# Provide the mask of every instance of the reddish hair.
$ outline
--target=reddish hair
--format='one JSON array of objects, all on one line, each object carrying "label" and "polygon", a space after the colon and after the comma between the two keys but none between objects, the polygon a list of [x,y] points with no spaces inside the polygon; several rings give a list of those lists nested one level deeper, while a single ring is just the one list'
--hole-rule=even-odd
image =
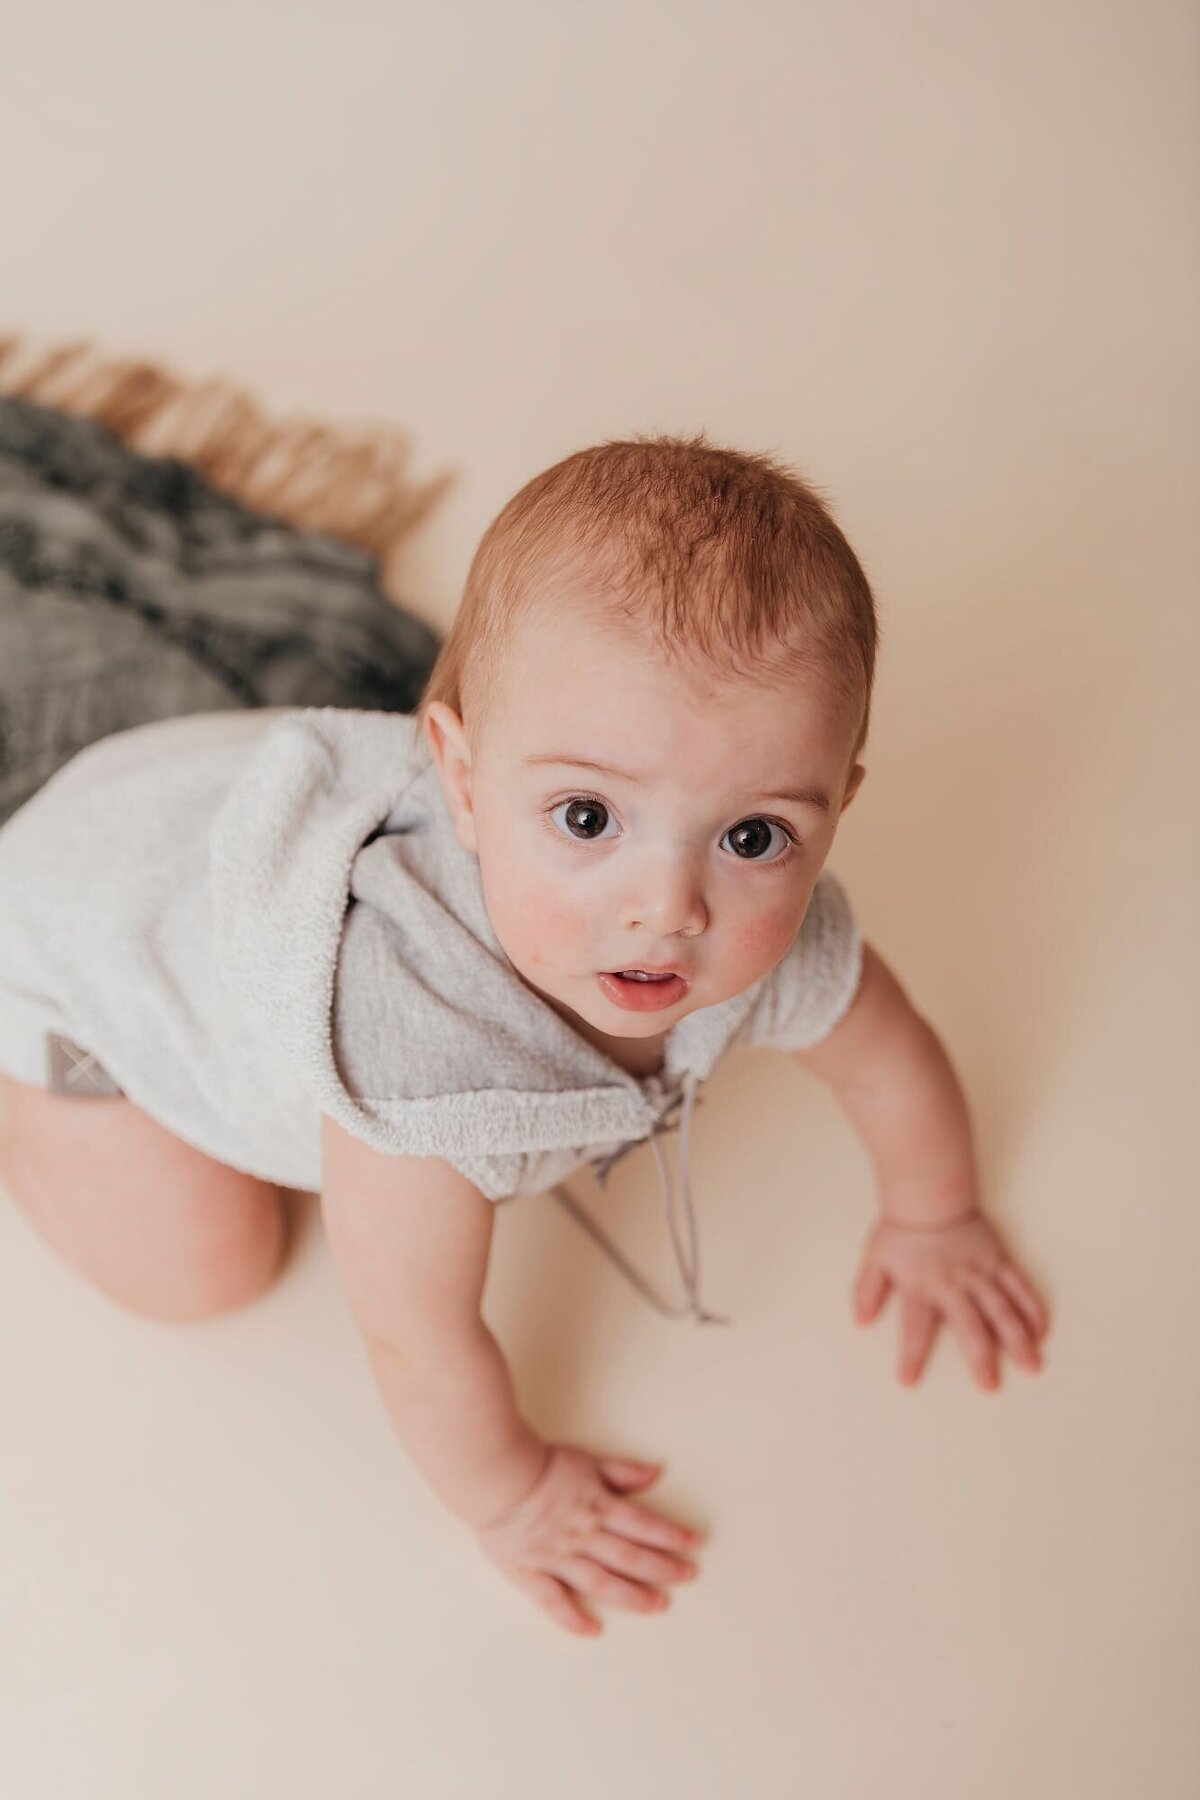
[{"label": "reddish hair", "polygon": [[817,665],[863,713],[856,755],[867,737],[878,631],[873,595],[862,568],[822,497],[796,473],[769,456],[710,445],[702,431],[689,439],[662,435],[613,440],[574,453],[534,477],[509,500],[485,531],[471,563],[460,608],[427,682],[418,714],[436,699],[454,708],[473,733],[485,714],[512,624],[538,599],[565,605],[569,581],[556,590],[553,577],[584,570],[589,597],[599,596],[615,615],[647,628],[666,655],[699,651],[724,673],[768,679]]}]

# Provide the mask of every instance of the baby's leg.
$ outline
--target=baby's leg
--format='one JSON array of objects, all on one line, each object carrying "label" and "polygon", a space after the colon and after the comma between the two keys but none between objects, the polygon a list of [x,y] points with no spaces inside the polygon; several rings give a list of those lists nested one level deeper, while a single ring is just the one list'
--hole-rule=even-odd
[{"label": "baby's leg", "polygon": [[59,1094],[0,1075],[0,1181],[40,1234],[72,1267],[125,1307],[158,1320],[186,1322],[230,1310],[261,1294],[279,1270],[285,1255],[288,1227],[280,1191],[271,1184],[217,1162],[174,1136],[123,1096],[83,1097]]}]

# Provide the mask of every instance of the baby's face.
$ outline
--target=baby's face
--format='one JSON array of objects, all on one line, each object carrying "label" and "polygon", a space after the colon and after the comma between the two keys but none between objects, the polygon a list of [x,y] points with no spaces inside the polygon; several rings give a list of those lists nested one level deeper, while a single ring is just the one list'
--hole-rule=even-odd
[{"label": "baby's face", "polygon": [[[537,606],[516,628],[473,755],[458,715],[439,702],[429,708],[427,731],[460,842],[477,855],[486,907],[497,938],[520,977],[588,1038],[618,1057],[636,1039],[652,1044],[684,1015],[735,996],[773,968],[794,940],[841,815],[865,771],[851,762],[859,720],[816,671],[773,686],[722,677],[700,658],[670,664],[633,628],[598,612]],[[670,978],[643,982],[627,972],[666,970]]]}]

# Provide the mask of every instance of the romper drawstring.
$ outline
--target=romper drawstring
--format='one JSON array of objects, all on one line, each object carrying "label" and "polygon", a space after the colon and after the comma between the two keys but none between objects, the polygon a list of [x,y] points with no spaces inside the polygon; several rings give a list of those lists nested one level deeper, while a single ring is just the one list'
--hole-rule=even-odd
[{"label": "romper drawstring", "polygon": [[[684,1075],[681,1087],[671,1094],[652,1123],[649,1137],[656,1159],[669,1227],[679,1268],[688,1294],[688,1303],[680,1308],[665,1305],[561,1184],[550,1190],[660,1312],[669,1317],[694,1316],[698,1323],[732,1324],[731,1319],[706,1310],[699,1301],[699,1248],[689,1174],[690,1124],[696,1096],[696,1076],[690,1069]],[[683,1246],[675,1214],[675,1193],[666,1156],[657,1138],[675,1126],[670,1116],[682,1099],[682,1120],[680,1138],[680,1182],[687,1223],[688,1246]],[[613,1165],[645,1139],[636,1136],[592,1164],[598,1183],[602,1188]]]}]

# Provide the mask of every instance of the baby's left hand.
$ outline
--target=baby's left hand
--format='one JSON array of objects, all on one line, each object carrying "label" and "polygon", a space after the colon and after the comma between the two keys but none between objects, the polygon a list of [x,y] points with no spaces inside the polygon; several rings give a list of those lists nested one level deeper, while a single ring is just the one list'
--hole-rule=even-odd
[{"label": "baby's left hand", "polygon": [[910,1386],[919,1379],[942,1321],[952,1329],[977,1384],[986,1391],[999,1387],[998,1350],[1002,1347],[1031,1373],[1042,1366],[1037,1342],[1048,1330],[1048,1315],[1034,1288],[1009,1257],[998,1234],[985,1216],[978,1212],[958,1224],[938,1229],[913,1229],[880,1218],[869,1235],[854,1288],[854,1314],[859,1323],[871,1322],[878,1314],[892,1286],[897,1289],[901,1303],[898,1381]]}]

